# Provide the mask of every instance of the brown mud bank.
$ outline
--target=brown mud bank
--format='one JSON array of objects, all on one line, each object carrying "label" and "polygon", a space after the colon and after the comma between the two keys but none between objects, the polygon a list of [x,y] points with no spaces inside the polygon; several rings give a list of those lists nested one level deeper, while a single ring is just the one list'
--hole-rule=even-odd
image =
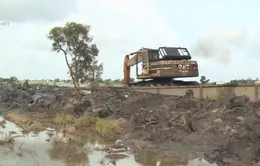
[{"label": "brown mud bank", "polygon": [[[129,148],[121,141],[117,141],[111,145],[106,144],[101,140],[90,132],[86,132],[80,136],[77,136],[73,134],[63,133],[57,130],[51,128],[47,128],[37,134],[33,133],[22,134],[23,130],[13,123],[9,121],[5,120],[4,127],[1,131],[0,138],[1,142],[0,151],[0,165],[11,166],[22,165],[20,166],[36,165],[43,166],[47,165],[66,166],[76,166],[80,165],[97,166],[123,166],[127,165],[136,166],[166,166],[170,165],[187,166],[217,166],[208,164],[205,160],[196,159],[192,160],[189,160],[172,156],[161,156],[155,153],[147,151],[145,149],[133,154]],[[3,121],[4,119],[0,116],[0,120]],[[9,136],[7,140],[6,134]],[[72,143],[71,140],[75,140]]]},{"label": "brown mud bank", "polygon": [[219,99],[211,100],[200,100],[193,97],[191,91],[187,95],[180,97],[159,95],[133,92],[129,92],[112,88],[100,88],[90,94],[83,93],[79,93],[67,88],[43,88],[19,89],[12,87],[2,87],[0,89],[0,101],[5,109],[17,109],[26,114],[35,115],[44,114],[47,118],[41,118],[47,124],[50,118],[50,123],[54,123],[63,127],[70,132],[81,130],[84,132],[84,128],[91,127],[101,135],[105,137],[113,135],[113,139],[120,139],[127,143],[136,147],[136,152],[140,149],[148,149],[151,151],[159,151],[162,155],[166,155],[189,158],[204,158],[211,163],[216,163],[220,166],[225,165],[247,166],[257,164],[260,159],[260,144],[259,140],[260,136],[260,104],[256,102],[250,102],[247,96],[240,96],[226,95]]}]

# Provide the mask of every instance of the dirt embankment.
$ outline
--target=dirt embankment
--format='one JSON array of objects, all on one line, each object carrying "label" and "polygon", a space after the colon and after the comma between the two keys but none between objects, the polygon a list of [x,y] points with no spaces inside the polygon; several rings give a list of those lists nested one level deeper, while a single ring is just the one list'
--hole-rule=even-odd
[{"label": "dirt embankment", "polygon": [[48,88],[44,87],[19,90],[17,88],[5,85],[0,87],[0,101],[2,105],[11,109],[18,108],[24,111],[39,112],[47,113],[50,115],[54,115],[58,113],[65,113],[80,117],[85,114],[96,117],[108,119],[112,119],[125,118],[127,122],[124,127],[127,134],[119,136],[127,142],[147,146],[158,149],[166,153],[178,156],[197,157],[202,157],[206,159],[210,162],[217,162],[219,166],[224,165],[233,165],[242,166],[252,165],[259,162],[260,158],[260,144],[259,140],[260,136],[260,104],[250,102],[248,96],[237,96],[227,95],[218,100],[213,102],[194,98],[191,93],[181,97],[129,92],[108,88],[99,89],[91,94],[78,93],[70,89],[54,87]]}]

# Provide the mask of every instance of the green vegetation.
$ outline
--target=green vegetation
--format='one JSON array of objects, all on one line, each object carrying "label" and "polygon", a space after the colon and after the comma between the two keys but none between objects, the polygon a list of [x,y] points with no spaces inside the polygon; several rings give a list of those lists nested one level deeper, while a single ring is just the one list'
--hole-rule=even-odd
[{"label": "green vegetation", "polygon": [[206,101],[213,102],[220,100],[219,99],[219,97],[213,97],[215,98],[211,97],[207,97],[200,100]]},{"label": "green vegetation", "polygon": [[103,137],[105,137],[111,139],[113,138],[116,133],[114,126],[112,122],[104,119],[99,119],[101,118],[97,119],[95,127],[96,131]]},{"label": "green vegetation", "polygon": [[106,138],[107,139],[111,139],[115,138],[116,134],[118,134],[122,133],[122,128],[126,121],[121,119],[117,120],[108,120],[100,118],[93,117],[91,116],[85,115],[81,117],[77,118],[69,114],[57,114],[55,118],[54,117],[53,122],[61,127],[63,127],[62,130],[71,133],[73,133],[79,130],[89,129],[91,128],[95,130],[99,135]]},{"label": "green vegetation", "polygon": [[[72,84],[72,81],[68,79],[61,79],[58,78],[54,79],[49,79],[33,80],[29,80],[29,84],[38,84],[53,85],[64,86]],[[86,84],[91,85],[96,85],[97,83],[107,85],[123,85],[123,79],[102,79],[94,80],[96,79],[91,79],[80,84],[82,85]],[[258,78],[254,79],[248,78],[246,79],[240,79],[232,80],[228,82],[225,83],[229,84],[252,84],[258,82],[259,80]],[[0,76],[0,83],[21,83],[25,81],[26,80],[18,80],[15,76],[8,78],[1,78]],[[210,82],[210,79],[208,79],[204,76],[201,76],[200,83],[200,84],[205,85],[214,85],[217,83],[215,82]],[[132,83],[133,82],[135,81],[134,78],[131,78]]]},{"label": "green vegetation", "polygon": [[231,79],[230,84],[252,84],[257,82],[260,80],[258,78],[254,79],[248,78],[246,79],[242,79],[232,80]]},{"label": "green vegetation", "polygon": [[200,84],[204,85],[205,84],[209,84],[210,80],[211,79],[206,79],[206,77],[205,76],[201,76],[200,80]]},{"label": "green vegetation", "polygon": [[77,119],[76,119],[75,123],[75,127],[77,128],[86,127],[90,127],[91,125],[96,123],[96,118],[88,116],[89,115],[85,115],[81,117]]},{"label": "green vegetation", "polygon": [[[226,83],[227,84],[252,84],[257,82],[260,80],[257,78],[255,79],[249,78],[245,79],[238,79],[232,80]],[[210,82],[210,79],[207,79],[206,76],[201,76],[200,80],[200,84],[203,85],[216,85],[216,82]]]},{"label": "green vegetation", "polygon": [[[75,22],[68,22],[63,26],[56,26],[51,29],[48,33],[47,37],[52,43],[51,47],[53,52],[61,53],[64,57],[66,64],[68,68],[68,73],[70,76],[71,80],[62,80],[58,78],[51,80],[44,79],[42,80],[29,80],[29,84],[45,84],[52,85],[73,84],[75,89],[79,89],[80,84],[88,84],[92,86],[95,86],[101,83],[108,85],[115,84],[123,84],[123,79],[114,79],[116,80],[108,79],[102,79],[103,69],[103,63],[100,63],[97,58],[99,54],[99,50],[97,45],[93,41],[93,36],[90,35],[91,26]],[[0,82],[11,83],[19,82],[16,77],[12,77],[8,78],[0,78]],[[134,81],[134,79],[131,80]]]},{"label": "green vegetation", "polygon": [[6,120],[8,120],[12,122],[18,126],[21,127],[24,133],[27,133],[32,131],[37,133],[44,130],[43,126],[37,121],[33,120],[32,119],[25,116],[17,113],[15,112],[12,112],[8,113],[4,116]]},{"label": "green vegetation", "polygon": [[53,122],[57,124],[62,124],[62,125],[70,123],[74,123],[75,120],[73,116],[69,114],[57,114]]},{"label": "green vegetation", "polygon": [[[64,86],[68,85],[73,84],[71,80],[68,79],[68,80],[56,78],[57,79],[50,79],[32,80],[28,80],[29,84],[35,84],[52,85]],[[96,84],[98,83],[106,85],[123,85],[123,79],[98,79],[100,80],[95,80],[93,81],[89,80],[84,83],[80,83],[81,85],[88,84]],[[12,79],[17,77],[9,78],[1,78],[0,76],[0,83],[21,83],[25,81],[26,80],[20,80],[16,79],[16,81],[12,81],[14,80]],[[131,78],[132,82],[134,82],[134,78]]]},{"label": "green vegetation", "polygon": [[71,79],[75,89],[79,89],[79,84],[87,81],[96,81],[101,80],[101,76],[103,72],[103,64],[98,62],[97,58],[99,50],[96,44],[92,43],[93,38],[90,34],[90,26],[74,22],[68,22],[62,27],[55,27],[51,29],[48,35],[48,39],[52,40],[52,50],[58,53],[62,52],[65,58],[66,63],[68,68]]}]

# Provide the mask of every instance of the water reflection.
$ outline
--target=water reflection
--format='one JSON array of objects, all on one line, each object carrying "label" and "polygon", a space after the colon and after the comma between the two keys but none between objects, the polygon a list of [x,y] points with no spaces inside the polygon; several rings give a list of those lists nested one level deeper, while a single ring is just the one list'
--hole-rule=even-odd
[{"label": "water reflection", "polygon": [[87,151],[82,144],[71,143],[69,144],[64,145],[63,143],[53,143],[52,147],[49,151],[48,149],[48,154],[51,160],[63,161],[66,166],[85,166],[89,165],[88,153]]},{"label": "water reflection", "polygon": [[130,152],[119,146],[114,146],[108,149],[104,142],[100,141],[95,135],[91,135],[91,133],[80,133],[78,136],[57,132],[53,129],[49,128],[38,134],[29,133],[28,135],[22,135],[21,129],[11,122],[6,121],[5,128],[0,128],[0,140],[2,140],[6,135],[17,136],[12,143],[3,143],[0,147],[0,165],[17,166],[17,165],[24,166],[36,165],[39,166],[51,165],[60,166],[123,166],[127,165],[132,166],[175,166],[217,166],[208,164],[206,161],[201,160],[188,161],[182,158],[170,157],[160,157],[155,153],[147,150],[143,150],[133,156]]},{"label": "water reflection", "polygon": [[157,159],[153,156],[155,156],[157,155],[153,152],[146,150],[144,150],[135,155],[135,161],[139,163],[143,166],[157,166]]}]

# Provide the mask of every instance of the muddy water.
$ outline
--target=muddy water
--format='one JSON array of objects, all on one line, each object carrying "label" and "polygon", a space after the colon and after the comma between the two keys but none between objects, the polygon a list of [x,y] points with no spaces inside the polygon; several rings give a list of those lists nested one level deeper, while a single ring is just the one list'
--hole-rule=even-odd
[{"label": "muddy water", "polygon": [[[156,160],[156,156],[152,155],[144,156],[145,159],[139,158],[138,163],[135,156],[126,150],[120,153],[116,153],[113,149],[109,149],[110,153],[103,151],[105,145],[91,138],[83,138],[87,141],[81,141],[76,137],[71,136],[56,132],[54,129],[48,128],[44,131],[37,134],[30,133],[30,134],[23,135],[21,129],[11,122],[6,121],[5,128],[0,127],[0,141],[10,135],[15,138],[12,143],[3,143],[0,147],[0,166],[46,166],[44,165],[53,166],[108,166],[110,165],[123,166],[127,165],[132,166],[167,166],[159,160]],[[171,159],[167,159],[168,165],[189,166],[218,166],[215,164],[210,164],[203,160],[196,159],[184,162],[176,161]],[[0,121],[3,119],[0,116]],[[74,140],[73,143],[69,140]]]}]

